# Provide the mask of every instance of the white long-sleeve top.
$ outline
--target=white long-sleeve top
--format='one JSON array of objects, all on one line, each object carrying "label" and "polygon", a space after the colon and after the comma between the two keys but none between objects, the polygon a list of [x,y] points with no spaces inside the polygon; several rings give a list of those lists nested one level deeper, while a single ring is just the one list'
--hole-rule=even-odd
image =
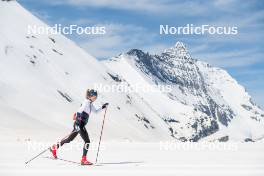
[{"label": "white long-sleeve top", "polygon": [[91,112],[93,112],[97,113],[101,111],[102,109],[102,107],[101,107],[97,109],[95,107],[93,104],[94,103],[89,100],[89,99],[85,99],[82,104],[78,111],[80,113],[84,112],[82,111],[86,112],[90,117]]}]

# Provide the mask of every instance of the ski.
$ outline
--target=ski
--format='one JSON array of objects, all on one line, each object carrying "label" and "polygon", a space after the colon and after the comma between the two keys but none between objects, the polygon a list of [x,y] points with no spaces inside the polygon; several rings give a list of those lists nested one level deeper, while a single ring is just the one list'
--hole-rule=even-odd
[{"label": "ski", "polygon": [[59,157],[56,159],[52,157],[48,156],[42,158],[45,158],[53,160],[58,160],[63,161],[69,163],[76,164],[74,165],[87,166],[103,166],[99,164],[85,165],[81,165],[81,163],[79,162],[74,161],[66,159],[60,158]]},{"label": "ski", "polygon": [[66,159],[60,158],[59,157],[55,159],[54,157],[47,156],[42,158],[45,158],[53,160],[59,160],[70,163],[74,164],[81,165],[80,162],[78,162]]}]

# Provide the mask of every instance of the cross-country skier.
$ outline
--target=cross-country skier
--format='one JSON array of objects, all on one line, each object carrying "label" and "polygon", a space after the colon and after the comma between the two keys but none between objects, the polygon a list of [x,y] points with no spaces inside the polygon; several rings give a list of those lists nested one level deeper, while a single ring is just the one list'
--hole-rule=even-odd
[{"label": "cross-country skier", "polygon": [[92,111],[97,113],[104,109],[108,106],[108,103],[103,104],[99,109],[96,109],[93,104],[93,103],[97,98],[97,91],[96,91],[92,89],[90,90],[88,89],[86,93],[86,97],[78,111],[74,114],[74,118],[73,131],[65,138],[56,144],[52,145],[50,149],[54,158],[57,159],[57,149],[61,146],[72,141],[79,133],[80,135],[84,141],[83,153],[81,161],[82,166],[83,165],[89,165],[94,164],[89,161],[88,161],[86,157],[88,150],[90,142],[89,136],[86,130],[85,126],[87,123]]}]

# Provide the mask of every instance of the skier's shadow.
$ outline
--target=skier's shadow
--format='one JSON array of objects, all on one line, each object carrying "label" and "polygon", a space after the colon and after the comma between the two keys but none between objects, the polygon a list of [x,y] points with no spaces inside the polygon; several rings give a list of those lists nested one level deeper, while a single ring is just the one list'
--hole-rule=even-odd
[{"label": "skier's shadow", "polygon": [[140,164],[145,162],[142,161],[125,161],[121,162],[104,162],[99,164],[106,165],[114,165],[125,164],[123,165],[128,164]]}]

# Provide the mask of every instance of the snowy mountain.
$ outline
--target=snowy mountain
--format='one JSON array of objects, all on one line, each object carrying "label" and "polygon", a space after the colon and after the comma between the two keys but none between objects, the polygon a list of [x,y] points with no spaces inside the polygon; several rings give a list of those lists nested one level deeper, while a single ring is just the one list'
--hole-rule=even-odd
[{"label": "snowy mountain", "polygon": [[[154,92],[116,91],[112,92],[100,91],[96,106],[100,106],[104,102],[110,102],[105,126],[104,139],[118,141],[126,140],[133,141],[151,141],[170,140],[177,141],[220,140],[224,141],[231,140],[241,141],[248,140],[254,140],[262,138],[264,133],[263,123],[264,113],[252,102],[250,97],[241,86],[224,71],[218,68],[212,67],[205,63],[192,59],[182,42],[177,44],[160,55],[150,55],[140,50],[134,49],[108,61],[101,63],[63,35],[55,34],[28,34],[28,25],[47,27],[47,25],[27,11],[15,1],[0,1],[0,98],[1,140],[8,140],[29,138],[34,139],[45,138],[52,141],[68,133],[72,127],[72,115],[78,108],[83,100],[86,89],[96,85],[109,86],[124,86],[132,89],[137,83],[145,86],[162,85],[172,85],[172,91],[165,93],[156,88]],[[103,113],[92,115],[89,121],[87,128],[92,140],[98,140]]]},{"label": "snowy mountain", "polygon": [[253,102],[251,98],[242,86],[237,83],[227,72],[219,68],[213,67],[206,63],[193,59],[182,42],[177,42],[175,46],[166,50],[161,55],[151,55],[140,50],[134,49],[103,62],[106,66],[132,85],[138,84],[147,85],[170,85],[172,89],[168,92],[161,91],[154,93],[139,92],[140,98],[146,102],[153,108],[160,118],[164,120],[171,132],[171,136],[179,140],[186,141],[197,141],[203,138],[210,141],[218,140],[223,141],[233,140],[238,141],[249,141],[263,138],[264,132],[264,112]]}]

